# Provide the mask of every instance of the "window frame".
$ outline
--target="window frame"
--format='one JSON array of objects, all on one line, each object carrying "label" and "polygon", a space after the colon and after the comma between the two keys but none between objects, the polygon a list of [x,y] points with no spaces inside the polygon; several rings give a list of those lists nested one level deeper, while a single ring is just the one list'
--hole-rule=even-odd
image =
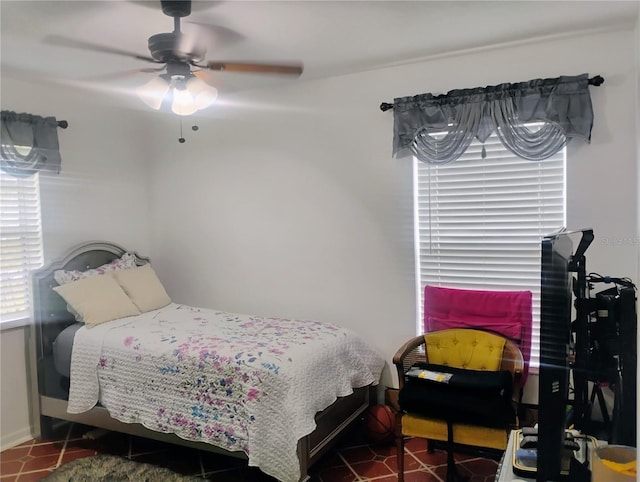
[{"label": "window frame", "polygon": [[[428,284],[454,288],[475,289],[526,289],[532,291],[533,297],[533,317],[530,371],[536,374],[539,364],[540,302],[539,266],[540,262],[540,243],[543,236],[557,231],[566,226],[567,208],[567,167],[566,163],[567,155],[567,150],[566,146],[558,153],[547,160],[539,161],[530,161],[518,157],[501,144],[495,133],[483,144],[475,139],[460,159],[446,164],[426,164],[413,155],[413,192],[414,214],[414,245],[416,305],[416,334],[423,334],[423,320],[424,286]],[[562,212],[558,219],[557,223],[562,225],[555,225],[540,231],[535,242],[537,247],[537,260],[538,280],[528,286],[519,286],[512,288],[504,286],[491,285],[487,286],[473,286],[449,281],[443,282],[435,282],[423,276],[424,264],[420,241],[423,236],[420,228],[425,225],[420,216],[425,216],[424,210],[425,202],[422,192],[425,183],[421,183],[421,170],[448,168],[461,161],[480,163],[478,169],[482,167],[483,163],[489,162],[499,157],[510,158],[506,161],[520,164],[553,162],[556,166],[561,164],[561,171],[562,195]],[[428,199],[426,203],[430,210],[427,214],[430,225],[433,213],[432,199]],[[481,158],[485,148],[487,153],[486,159]],[[545,164],[541,169],[549,167]],[[510,278],[504,277],[505,282]]]},{"label": "window frame", "polygon": [[[21,284],[18,291],[25,305],[21,310],[9,311],[3,303],[7,300],[0,299],[0,331],[26,326],[31,323],[33,308],[33,299],[31,281],[31,272],[43,266],[42,214],[40,192],[41,182],[39,173],[23,177],[17,177],[0,170],[0,194],[1,198],[0,203],[0,257],[4,266],[8,260],[14,262],[23,258],[23,262],[13,270],[16,275],[16,284]],[[13,243],[12,247],[16,249],[14,257],[6,256],[6,244],[9,240]],[[0,291],[6,289],[7,281],[5,277],[0,283]],[[0,275],[7,277],[7,272],[6,268]]]}]

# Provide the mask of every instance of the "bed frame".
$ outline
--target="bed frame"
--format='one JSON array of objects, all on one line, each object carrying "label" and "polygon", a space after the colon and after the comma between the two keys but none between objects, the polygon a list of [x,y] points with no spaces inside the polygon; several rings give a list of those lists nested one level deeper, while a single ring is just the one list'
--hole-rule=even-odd
[{"label": "bed frame", "polygon": [[[82,271],[95,268],[122,256],[127,251],[117,245],[106,242],[92,242],[75,247],[63,258],[33,273],[34,322],[31,355],[37,374],[37,385],[33,389],[34,402],[33,406],[36,431],[44,439],[52,439],[54,420],[70,421],[104,429],[131,434],[246,459],[244,452],[230,452],[206,443],[187,441],[175,435],[153,431],[139,424],[127,424],[111,418],[106,409],[98,406],[87,412],[80,414],[67,414],[68,386],[69,380],[57,373],[54,367],[52,345],[58,334],[75,321],[67,310],[66,303],[52,288],[58,285],[53,276],[55,271],[61,269]],[[330,449],[345,432],[363,413],[371,405],[376,403],[376,386],[368,386],[356,389],[353,394],[339,399],[324,410],[317,413],[315,418],[317,427],[312,433],[299,440],[297,452],[300,463],[301,481],[309,480],[308,470],[326,451]],[[149,262],[148,258],[136,255],[136,264],[140,266]]]}]

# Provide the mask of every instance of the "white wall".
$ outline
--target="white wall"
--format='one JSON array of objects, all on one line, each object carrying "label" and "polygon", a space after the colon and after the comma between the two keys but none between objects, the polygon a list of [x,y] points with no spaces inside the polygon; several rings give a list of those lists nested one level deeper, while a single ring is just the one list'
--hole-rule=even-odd
[{"label": "white wall", "polygon": [[[630,30],[540,42],[433,59],[387,69],[299,84],[255,95],[243,94],[243,106],[213,106],[199,122],[200,131],[189,135],[184,146],[171,139],[172,125],[160,122],[155,128],[154,160],[151,166],[152,248],[156,267],[175,301],[228,310],[333,321],[358,331],[383,353],[389,364],[394,351],[415,331],[410,160],[391,158],[392,112],[382,113],[378,108],[381,101],[393,101],[394,97],[562,75],[599,74],[606,78],[604,86],[591,88],[595,117],[591,146],[577,141],[569,146],[568,223],[569,228],[594,227],[596,238],[588,254],[588,270],[638,279],[637,249],[630,242],[638,231],[635,123],[636,95],[635,33]],[[388,369],[382,383],[396,384]]]},{"label": "white wall", "polygon": [[[80,90],[31,84],[6,77],[3,71],[1,90],[2,109],[45,115],[69,121],[69,129],[58,131],[62,158],[62,173],[58,175],[41,175],[41,192],[45,263],[55,260],[76,244],[94,240],[109,240],[142,253],[149,252],[149,209],[147,185],[145,122],[139,122],[137,114],[94,102],[90,96]],[[0,444],[3,448],[30,438],[32,434],[30,423],[29,368],[25,347],[29,340],[28,329],[18,328],[0,332],[1,368]]]},{"label": "white wall", "polygon": [[28,357],[26,332],[25,328],[16,328],[0,332],[0,379],[1,383],[0,392],[0,450],[16,445],[32,438],[32,430],[30,422],[29,383],[27,356]]}]

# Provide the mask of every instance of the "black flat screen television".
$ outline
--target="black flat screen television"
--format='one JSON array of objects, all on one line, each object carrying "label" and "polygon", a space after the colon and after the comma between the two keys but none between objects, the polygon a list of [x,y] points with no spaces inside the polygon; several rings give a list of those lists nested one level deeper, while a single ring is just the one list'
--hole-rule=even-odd
[{"label": "black flat screen television", "polygon": [[[561,481],[561,470],[568,468],[563,466],[562,458],[564,443],[569,392],[570,362],[569,358],[571,337],[572,309],[574,299],[573,272],[580,268],[584,269],[584,252],[594,237],[592,230],[566,231],[545,237],[541,243],[540,354],[539,384],[538,401],[538,432],[536,482]],[[574,240],[576,236],[580,241],[578,247],[574,251]]]}]

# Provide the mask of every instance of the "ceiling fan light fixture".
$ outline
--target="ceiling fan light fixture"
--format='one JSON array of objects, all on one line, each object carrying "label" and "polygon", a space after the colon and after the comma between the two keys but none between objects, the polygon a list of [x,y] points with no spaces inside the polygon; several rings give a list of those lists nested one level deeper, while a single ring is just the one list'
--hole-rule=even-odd
[{"label": "ceiling fan light fixture", "polygon": [[183,116],[193,115],[197,110],[195,99],[193,95],[185,87],[181,85],[173,87],[172,92],[172,102],[171,109],[175,114]]},{"label": "ceiling fan light fixture", "polygon": [[191,115],[198,110],[206,108],[213,104],[217,97],[218,90],[187,70],[186,74],[171,72],[155,77],[145,84],[135,89],[138,96],[146,105],[158,111],[165,102],[170,103],[172,112],[178,115],[185,116]]},{"label": "ceiling fan light fixture", "polygon": [[136,93],[143,102],[154,110],[159,110],[162,104],[164,98],[169,91],[170,87],[169,83],[161,77],[153,77],[150,81],[136,89]]},{"label": "ceiling fan light fixture", "polygon": [[216,101],[218,93],[216,88],[208,84],[200,78],[193,76],[186,83],[185,88],[194,98],[196,109],[204,109],[210,106]]}]

